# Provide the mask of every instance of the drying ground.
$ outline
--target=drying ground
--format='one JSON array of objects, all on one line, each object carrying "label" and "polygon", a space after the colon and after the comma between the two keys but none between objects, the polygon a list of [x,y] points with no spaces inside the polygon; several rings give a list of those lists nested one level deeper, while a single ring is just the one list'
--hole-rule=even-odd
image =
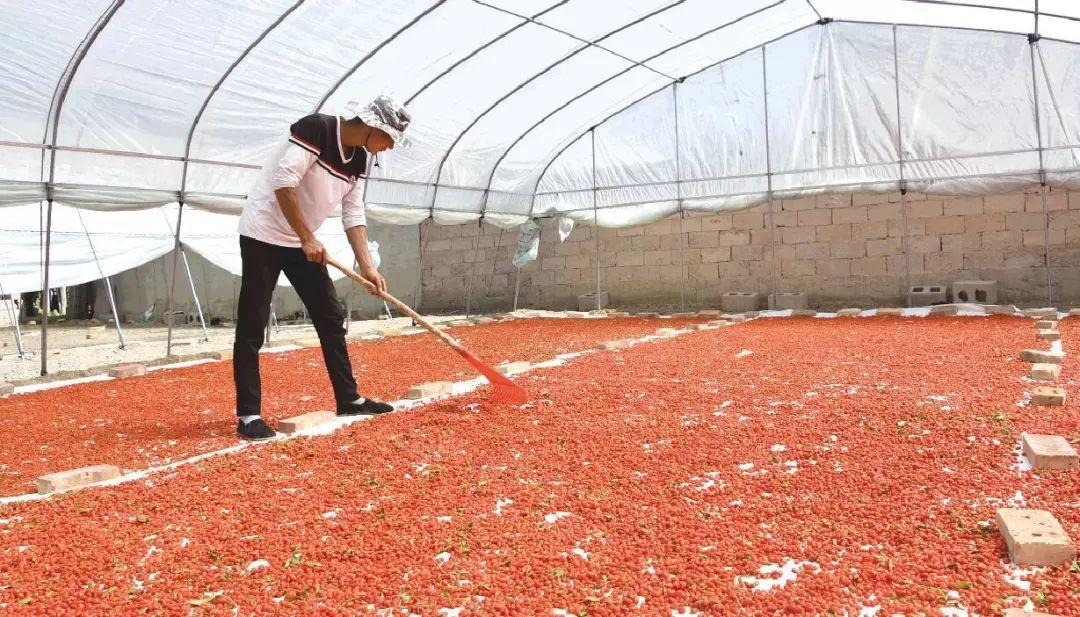
[{"label": "drying ground", "polygon": [[[1037,346],[1031,321],[1022,318],[932,318],[766,319],[590,355],[517,377],[534,397],[524,408],[490,405],[482,391],[348,426],[330,435],[274,443],[212,458],[137,482],[0,507],[0,605],[37,614],[156,614],[219,613],[346,614],[497,615],[590,614],[826,615],[893,614],[997,615],[1005,607],[1030,605],[1058,615],[1080,615],[1080,566],[1020,570],[1011,566],[992,520],[997,507],[1021,503],[1053,512],[1073,539],[1080,538],[1080,477],[1077,473],[1023,471],[1017,447],[1022,430],[1080,437],[1075,391],[1080,371],[1068,357],[1061,378],[1073,401],[1064,408],[1026,406],[1028,365],[1016,357],[1021,348]],[[196,417],[168,424],[175,410],[231,409],[227,371],[217,366],[168,371],[143,378],[127,398],[158,399],[160,407],[139,407],[163,431],[207,432]],[[394,339],[361,357],[374,392],[389,397],[410,383],[465,376],[464,369],[419,340]],[[548,357],[569,349],[570,323],[496,324],[469,332],[480,352],[495,360]],[[272,415],[294,414],[326,405],[324,378],[314,351],[283,366],[267,361]],[[42,401],[15,414],[61,414],[59,403]],[[1065,351],[1080,345],[1080,326],[1064,321]],[[49,449],[71,449],[81,443],[61,434]],[[126,383],[90,384],[119,391]],[[289,377],[308,362],[306,377]],[[584,329],[608,327],[598,319]],[[600,340],[632,335],[611,332]]]}]

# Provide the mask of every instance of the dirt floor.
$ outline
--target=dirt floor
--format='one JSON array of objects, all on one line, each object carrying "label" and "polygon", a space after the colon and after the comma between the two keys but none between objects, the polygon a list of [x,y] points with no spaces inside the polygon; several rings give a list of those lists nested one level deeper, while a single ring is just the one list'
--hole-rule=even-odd
[{"label": "dirt floor", "polygon": [[[116,486],[92,488],[43,500],[0,505],[0,608],[21,612],[262,614],[583,615],[999,615],[1006,607],[1026,607],[1057,615],[1080,615],[1076,563],[1044,569],[1013,566],[993,520],[998,507],[1019,506],[1049,510],[1074,540],[1080,539],[1080,473],[1031,470],[1018,448],[1022,432],[1050,432],[1080,442],[1079,366],[1067,355],[1058,384],[1070,393],[1065,408],[1030,405],[1030,365],[1017,357],[1022,348],[1048,348],[1024,317],[764,318],[585,355],[515,377],[533,396],[521,407],[493,405],[481,390],[339,428],[328,435],[262,444]],[[212,440],[230,409],[222,362],[12,397],[0,402],[0,444],[18,449],[1,457],[19,475],[31,475],[50,463],[75,461],[77,451],[128,457],[129,466],[148,462],[140,448],[167,446],[159,432],[183,431]],[[659,320],[519,320],[462,329],[461,336],[491,361],[547,357],[670,325]],[[376,392],[390,398],[411,382],[470,377],[467,368],[412,335],[358,344],[354,358]],[[319,407],[327,389],[316,349],[273,354],[269,369],[275,418]],[[1060,326],[1066,353],[1080,345],[1080,319],[1065,319]],[[128,432],[118,427],[130,411],[157,419]],[[88,446],[80,438],[103,439],[121,431],[125,440]]]}]

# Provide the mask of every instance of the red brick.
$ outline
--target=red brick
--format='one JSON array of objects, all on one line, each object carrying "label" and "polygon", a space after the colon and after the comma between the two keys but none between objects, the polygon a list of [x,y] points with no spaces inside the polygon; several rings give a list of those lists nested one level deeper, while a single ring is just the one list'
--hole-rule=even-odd
[{"label": "red brick", "polygon": [[129,363],[115,366],[109,372],[109,377],[119,378],[123,378],[144,375],[146,372],[146,365],[139,363]]},{"label": "red brick", "polygon": [[59,472],[42,476],[35,481],[38,494],[45,494],[77,487],[119,477],[121,473],[118,467],[111,465],[96,465]]},{"label": "red brick", "polygon": [[279,422],[278,431],[282,433],[289,434],[296,433],[332,421],[336,418],[336,414],[331,411],[315,411],[304,414],[284,419]]}]

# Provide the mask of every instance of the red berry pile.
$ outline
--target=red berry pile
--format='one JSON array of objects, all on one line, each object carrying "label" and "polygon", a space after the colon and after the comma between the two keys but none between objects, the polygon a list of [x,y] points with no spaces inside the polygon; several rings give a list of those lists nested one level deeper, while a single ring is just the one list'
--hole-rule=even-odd
[{"label": "red berry pile", "polygon": [[[151,373],[144,377],[77,385],[0,399],[0,496],[34,492],[33,480],[43,474],[94,464],[113,464],[125,469],[143,469],[235,444],[235,402],[231,362],[200,365]],[[606,319],[530,319],[451,329],[454,334],[486,361],[546,360],[561,353],[591,348],[601,341],[651,334],[657,327],[703,320],[614,318]],[[429,381],[467,379],[475,376],[470,366],[431,335],[426,333],[350,345],[350,354],[362,394],[388,400],[401,398],[410,386]],[[319,348],[261,356],[265,418],[277,419],[321,409],[333,409],[334,400]]]},{"label": "red berry pile", "polygon": [[[1030,590],[1011,584],[1004,545],[992,523],[995,509],[1020,495],[1028,506],[1053,511],[1073,539],[1080,538],[1080,481],[1074,472],[1017,473],[1015,447],[1023,430],[1049,430],[1077,438],[1077,408],[1021,407],[1029,367],[1016,356],[1034,337],[1029,319],[989,318],[768,319],[582,357],[561,367],[521,375],[534,400],[522,408],[491,405],[481,392],[351,425],[328,436],[274,443],[211,459],[142,482],[76,492],[45,501],[0,506],[0,605],[34,614],[300,614],[543,615],[560,614],[857,615],[862,607],[880,607],[879,615],[939,614],[948,606],[987,616],[1030,601],[1049,614],[1080,615],[1077,573],[1064,566],[1022,576]],[[1066,351],[1080,344],[1080,327],[1063,324]],[[1068,357],[1062,379],[1073,393],[1079,370]],[[500,343],[508,346],[526,324],[508,324]],[[537,345],[561,339],[568,323],[559,322]]]}]

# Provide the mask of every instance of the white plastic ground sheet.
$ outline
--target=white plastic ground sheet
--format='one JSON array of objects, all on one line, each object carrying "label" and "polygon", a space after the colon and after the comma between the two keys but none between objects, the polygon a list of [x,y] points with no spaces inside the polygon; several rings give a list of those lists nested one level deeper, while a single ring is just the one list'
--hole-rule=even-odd
[{"label": "white plastic ground sheet", "polygon": [[[598,0],[203,0],[89,0],[57,6],[33,0],[8,0],[0,25],[0,205],[35,204],[49,196],[66,205],[104,210],[151,209],[179,201],[206,212],[237,213],[259,167],[296,119],[315,111],[341,115],[347,102],[389,93],[410,107],[412,147],[381,155],[367,192],[369,217],[391,223],[484,221],[508,228],[534,217],[556,216],[613,227],[636,225],[685,210],[728,211],[778,198],[833,192],[914,190],[983,194],[1035,185],[1080,186],[1080,114],[1073,103],[1080,94],[1080,4],[1066,0],[1042,0],[1038,16],[1031,0],[995,0],[974,6],[955,0],[742,0],[629,0],[615,3]],[[22,262],[37,261],[38,247],[12,240],[4,245]],[[134,247],[144,259],[161,248],[157,241]],[[70,224],[66,210],[53,217],[58,229]]]}]

